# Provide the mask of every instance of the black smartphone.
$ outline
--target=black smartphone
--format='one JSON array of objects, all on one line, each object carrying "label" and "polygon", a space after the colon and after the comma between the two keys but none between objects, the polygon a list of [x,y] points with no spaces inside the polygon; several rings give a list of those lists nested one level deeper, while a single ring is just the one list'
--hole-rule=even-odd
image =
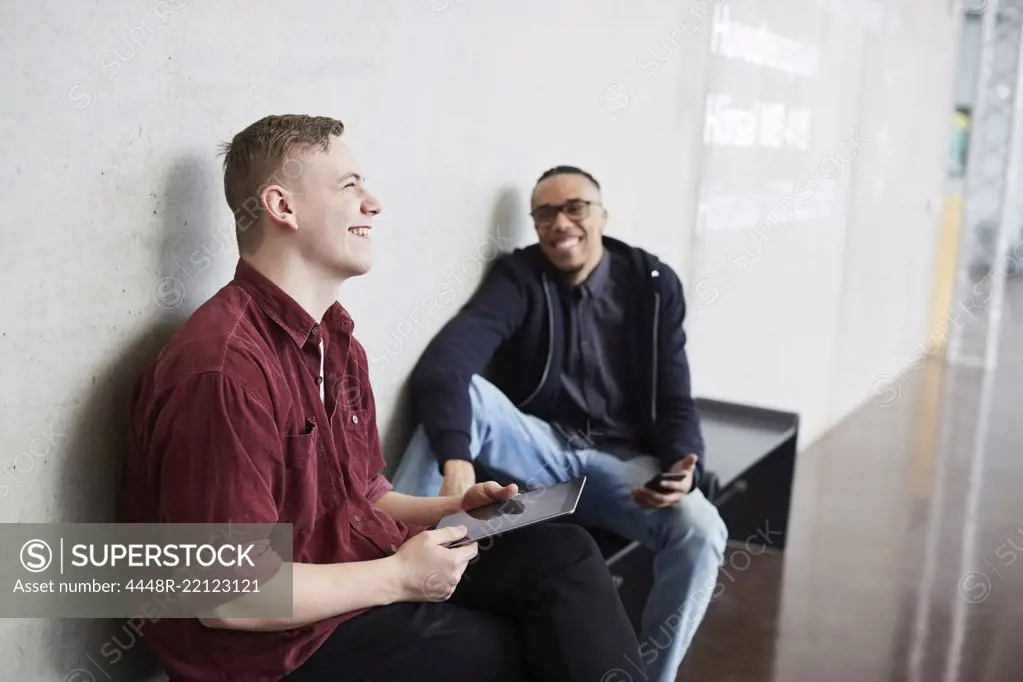
[{"label": "black smartphone", "polygon": [[688,474],[684,472],[663,472],[658,474],[645,483],[644,486],[657,492],[664,493],[672,492],[660,486],[663,481],[672,481],[679,482],[685,479]]}]

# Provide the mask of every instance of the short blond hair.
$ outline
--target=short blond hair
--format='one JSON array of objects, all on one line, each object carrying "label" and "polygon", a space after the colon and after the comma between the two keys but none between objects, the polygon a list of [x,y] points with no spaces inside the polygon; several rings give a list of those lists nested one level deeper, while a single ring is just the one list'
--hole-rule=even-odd
[{"label": "short blond hair", "polygon": [[[253,249],[258,238],[257,231],[248,229],[257,222],[261,212],[260,194],[267,185],[298,177],[301,173],[301,163],[295,158],[299,153],[312,149],[329,151],[331,137],[343,135],[345,125],[339,120],[329,117],[287,114],[267,116],[253,123],[235,135],[231,142],[222,144],[225,198],[234,216],[239,249],[243,253]],[[294,160],[296,167],[289,165]]]}]

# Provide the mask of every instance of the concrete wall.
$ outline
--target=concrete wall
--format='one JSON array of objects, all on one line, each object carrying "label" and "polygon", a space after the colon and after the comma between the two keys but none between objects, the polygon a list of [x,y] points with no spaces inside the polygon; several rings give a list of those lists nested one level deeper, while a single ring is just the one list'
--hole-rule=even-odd
[{"label": "concrete wall", "polygon": [[[695,388],[699,394],[799,410],[810,440],[868,396],[874,375],[898,373],[915,341],[925,338],[935,217],[932,204],[943,169],[951,91],[953,35],[948,3],[806,1],[789,3],[574,0],[479,3],[451,0],[348,2],[41,0],[0,12],[8,37],[1,47],[5,96],[0,102],[6,158],[0,177],[6,191],[7,229],[0,233],[0,275],[5,323],[0,340],[0,522],[103,521],[110,517],[127,394],[139,369],[184,317],[231,276],[237,253],[221,188],[216,145],[256,118],[275,111],[329,114],[344,119],[384,210],[375,233],[376,266],[341,293],[370,355],[387,456],[396,457],[406,430],[404,380],[427,340],[469,295],[496,251],[532,241],[526,198],[537,174],[559,162],[582,165],[603,181],[611,234],[658,252],[688,284]],[[153,671],[150,663],[117,622],[0,619],[0,656],[10,679],[137,679]],[[757,223],[794,200],[802,202],[784,227]],[[423,301],[443,285],[456,294],[442,309],[427,313]],[[756,116],[752,140],[743,126]]]}]

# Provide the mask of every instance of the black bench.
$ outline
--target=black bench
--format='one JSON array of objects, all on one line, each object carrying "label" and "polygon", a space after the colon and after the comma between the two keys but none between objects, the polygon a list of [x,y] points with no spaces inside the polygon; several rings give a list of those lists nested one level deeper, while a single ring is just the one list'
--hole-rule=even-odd
[{"label": "black bench", "polygon": [[[728,528],[730,542],[782,551],[785,547],[797,446],[799,419],[795,413],[709,399],[697,398],[708,458],[713,466],[706,470],[698,488],[718,509]],[[653,553],[641,545],[603,529],[583,525],[599,546],[611,571],[623,602],[637,632],[640,628],[642,611],[652,583]]]}]

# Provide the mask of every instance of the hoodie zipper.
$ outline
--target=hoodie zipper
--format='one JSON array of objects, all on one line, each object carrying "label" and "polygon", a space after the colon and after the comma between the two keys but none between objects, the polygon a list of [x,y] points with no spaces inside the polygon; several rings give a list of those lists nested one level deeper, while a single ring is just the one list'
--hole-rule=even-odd
[{"label": "hoodie zipper", "polygon": [[[652,421],[656,424],[657,414],[656,404],[658,369],[658,333],[660,301],[660,292],[655,290],[654,295],[654,312],[652,342],[652,356],[651,411]],[[654,270],[650,273],[652,278],[659,278],[659,270]]]},{"label": "hoodie zipper", "polygon": [[548,313],[548,349],[544,369],[542,375],[538,384],[532,393],[525,399],[518,404],[518,407],[523,407],[534,399],[538,394],[547,380],[553,356],[554,334],[554,314],[551,297],[548,287],[548,280],[547,275],[545,272],[542,277],[542,281]]}]

